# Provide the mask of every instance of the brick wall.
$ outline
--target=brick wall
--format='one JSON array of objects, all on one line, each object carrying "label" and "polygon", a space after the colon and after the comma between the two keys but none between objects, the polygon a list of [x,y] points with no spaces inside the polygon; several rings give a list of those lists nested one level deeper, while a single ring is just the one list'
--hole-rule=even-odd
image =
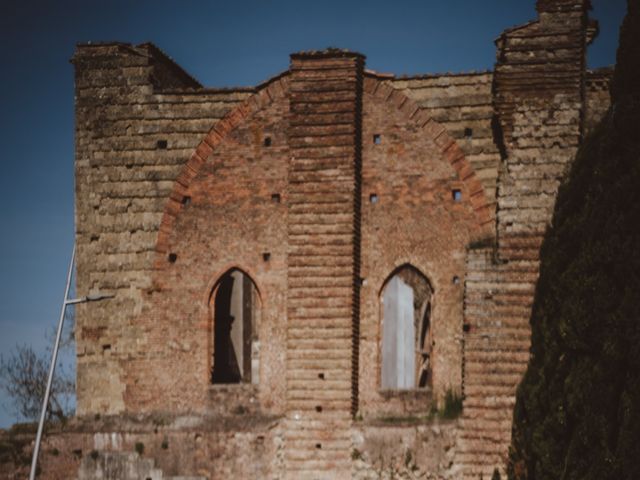
[{"label": "brick wall", "polygon": [[497,208],[497,248],[472,249],[469,253],[465,301],[465,320],[471,327],[465,338],[465,399],[462,429],[456,462],[463,478],[490,477],[496,467],[503,473],[511,436],[511,420],[516,388],[526,368],[530,341],[529,318],[539,266],[539,249],[546,229],[552,218],[557,190],[575,154],[584,129],[585,107],[585,60],[589,26],[587,15],[588,2],[579,0],[542,1],[538,2],[539,20],[507,31],[497,40],[498,60],[494,76],[494,104],[501,135],[495,139],[502,147],[504,156],[498,181]]},{"label": "brick wall", "polygon": [[497,187],[498,171],[500,156],[494,137],[492,120],[494,116],[493,99],[493,72],[478,72],[477,73],[428,75],[404,78],[392,78],[391,84],[413,100],[435,120],[447,129],[448,133],[456,140],[484,186],[485,194],[490,202],[494,203]]},{"label": "brick wall", "polygon": [[[528,360],[530,306],[538,273],[538,249],[552,213],[556,191],[583,135],[607,110],[608,70],[585,73],[584,54],[595,29],[586,16],[586,1],[539,1],[540,20],[506,31],[499,39],[496,72],[399,78],[365,71],[362,55],[336,50],[293,54],[290,70],[252,89],[206,90],[153,45],[104,44],[80,46],[76,53],[76,140],[78,293],[112,292],[116,299],[78,307],[78,413],[191,412],[217,421],[240,412],[250,420],[273,414],[279,453],[268,461],[294,478],[339,478],[370,474],[376,466],[353,457],[355,448],[386,427],[375,423],[386,417],[424,418],[449,390],[466,395],[461,423],[449,429],[447,445],[455,440],[455,461],[439,473],[457,478],[489,476],[505,462],[515,390]],[[409,264],[425,275],[433,291],[433,333],[431,388],[403,392],[380,390],[381,293],[392,272]],[[213,295],[222,276],[232,269],[241,269],[257,287],[258,381],[254,384],[212,385]],[[214,478],[227,471],[221,462],[211,469]]]},{"label": "brick wall", "polygon": [[[79,296],[98,291],[115,293],[117,298],[104,302],[77,306],[77,323],[76,334],[78,358],[77,388],[78,396],[78,413],[123,411],[125,387],[121,362],[138,353],[137,339],[139,334],[132,320],[140,313],[144,300],[144,291],[150,287],[156,239],[166,200],[185,159],[213,123],[250,94],[243,91],[206,91],[193,94],[198,84],[156,49],[148,46],[133,47],[127,44],[80,45],[72,61],[76,69],[76,203],[77,285]],[[164,85],[173,90],[160,93]]]},{"label": "brick wall", "polygon": [[285,459],[288,478],[350,478],[350,421],[357,392],[352,383],[357,372],[357,358],[353,350],[353,336],[357,333],[360,259],[360,219],[362,78],[364,59],[360,54],[328,52],[291,55],[291,95],[289,127],[291,158],[289,165],[288,234],[289,243],[287,283],[287,418],[285,422]]},{"label": "brick wall", "polygon": [[[447,391],[460,392],[462,380],[463,282],[466,270],[465,259],[467,244],[491,235],[491,229],[486,227],[493,224],[491,207],[478,178],[468,166],[466,158],[456,142],[446,132],[447,141],[437,135],[445,130],[412,98],[397,90],[390,82],[368,75],[364,101],[363,138],[362,247],[362,279],[360,338],[360,413],[367,418],[389,415],[427,414],[432,406],[430,399],[434,391],[436,399],[442,399]],[[433,390],[416,391],[413,400],[406,393],[381,391],[380,382],[382,313],[381,298],[384,284],[398,268],[408,263],[426,276],[434,292],[431,325],[434,344],[431,356]],[[455,156],[443,149],[448,146],[459,153]],[[457,201],[452,194],[457,189],[461,196]]]},{"label": "brick wall", "polygon": [[[146,292],[145,305],[136,320],[138,352],[126,362],[126,400],[129,409],[135,411],[171,410],[230,411],[241,406],[254,410],[258,404],[266,411],[280,413],[284,411],[285,381],[284,361],[286,316],[281,313],[285,310],[287,239],[286,235],[287,165],[289,150],[286,134],[289,103],[284,93],[288,88],[286,79],[277,78],[263,88],[262,93],[232,112],[209,132],[178,177],[166,207],[156,247],[152,287]],[[256,330],[260,351],[260,384],[270,387],[256,389],[250,384],[223,386],[211,385],[213,345],[212,295],[222,275],[233,268],[238,268],[250,277],[258,290]],[[227,397],[219,395],[222,388],[228,391]],[[237,391],[246,391],[238,398]]]}]

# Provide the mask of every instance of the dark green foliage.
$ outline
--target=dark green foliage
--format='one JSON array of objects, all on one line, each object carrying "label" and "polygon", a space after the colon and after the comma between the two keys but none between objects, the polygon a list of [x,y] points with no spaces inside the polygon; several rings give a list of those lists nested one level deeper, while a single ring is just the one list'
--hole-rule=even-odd
[{"label": "dark green foliage", "polygon": [[518,390],[508,478],[522,480],[630,480],[640,478],[640,110],[638,102],[640,95],[640,1],[631,0],[622,33],[615,79],[612,110],[580,150],[567,182],[560,190],[553,222],[542,247],[541,270],[532,315],[532,355],[528,370]]}]

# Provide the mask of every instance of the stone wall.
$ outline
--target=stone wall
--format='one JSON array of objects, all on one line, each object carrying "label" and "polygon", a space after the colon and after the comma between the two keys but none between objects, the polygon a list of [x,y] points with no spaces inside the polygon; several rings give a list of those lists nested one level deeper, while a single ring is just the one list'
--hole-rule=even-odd
[{"label": "stone wall", "polygon": [[409,421],[394,420],[396,422],[368,422],[356,424],[353,429],[352,478],[358,480],[391,480],[400,478],[436,480],[457,478],[453,475],[453,460],[455,455],[456,435],[458,426],[456,421],[438,421],[413,424]]},{"label": "stone wall", "polygon": [[[277,478],[282,468],[282,435],[277,418],[236,413],[212,417],[192,415],[125,415],[76,420],[64,426],[53,426],[48,429],[41,447],[38,478],[50,480],[134,480],[187,479],[194,480],[236,478]],[[26,460],[19,464],[0,462],[0,480],[14,480],[27,478],[35,429],[21,435],[32,440],[23,444],[21,452]],[[0,442],[5,440],[0,431]]]},{"label": "stone wall", "polygon": [[[277,418],[237,413],[228,415],[205,416],[191,415],[120,415],[72,421],[64,426],[50,426],[41,448],[38,478],[50,480],[219,480],[231,478],[276,480],[282,478],[285,460],[284,422]],[[356,421],[351,429],[349,443],[344,449],[349,459],[349,478],[364,479],[422,478],[429,479],[456,479],[452,476],[453,460],[456,447],[457,421],[434,418],[429,422],[406,419],[391,418],[377,421]],[[15,427],[15,432],[0,431],[0,445],[3,449],[0,459],[0,480],[18,480],[28,477],[35,428],[33,424],[33,428]],[[8,444],[16,448],[17,462],[10,461],[3,453]]]}]

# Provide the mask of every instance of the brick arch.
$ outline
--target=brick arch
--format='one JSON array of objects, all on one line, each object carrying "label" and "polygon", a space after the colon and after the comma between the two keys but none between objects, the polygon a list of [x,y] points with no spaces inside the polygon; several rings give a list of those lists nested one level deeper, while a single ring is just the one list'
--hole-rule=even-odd
[{"label": "brick arch", "polygon": [[182,210],[192,181],[198,174],[212,152],[225,138],[248,118],[272,104],[275,100],[283,98],[288,94],[288,71],[257,87],[257,91],[246,100],[226,114],[223,118],[216,122],[198,145],[174,182],[172,191],[165,205],[156,243],[156,254],[155,269],[165,268],[167,264],[165,256],[169,253],[170,240],[177,218]]},{"label": "brick arch", "polygon": [[218,270],[210,279],[207,283],[207,287],[202,298],[203,305],[209,305],[211,298],[215,291],[223,276],[230,272],[235,270],[239,271],[248,277],[252,282],[257,292],[260,303],[263,304],[263,293],[256,280],[256,274],[252,269],[248,268],[241,264],[237,263],[230,263]]},{"label": "brick arch", "polygon": [[397,275],[400,271],[406,268],[410,268],[416,271],[420,276],[424,278],[434,293],[436,292],[432,279],[427,275],[419,268],[414,264],[409,261],[405,261],[396,265],[388,274],[383,280],[378,290],[378,298],[382,297],[384,290],[393,277]]},{"label": "brick arch", "polygon": [[471,203],[477,223],[477,231],[474,236],[478,238],[492,238],[496,235],[493,226],[495,222],[495,212],[485,193],[484,188],[467,158],[455,139],[450,135],[444,127],[432,118],[426,110],[421,108],[417,103],[399,90],[394,88],[387,82],[368,73],[364,80],[364,92],[393,106],[402,112],[420,128],[427,138],[432,139],[435,144],[457,173],[460,180],[468,189]]}]

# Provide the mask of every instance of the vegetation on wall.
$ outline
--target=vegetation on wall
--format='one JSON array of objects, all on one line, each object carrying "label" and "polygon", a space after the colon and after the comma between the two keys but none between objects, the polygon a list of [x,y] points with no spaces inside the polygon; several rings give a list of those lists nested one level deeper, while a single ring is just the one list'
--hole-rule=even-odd
[{"label": "vegetation on wall", "polygon": [[640,1],[629,0],[627,17],[623,25],[612,94],[612,108],[599,127],[582,146],[566,182],[559,192],[553,224],[548,233],[541,251],[541,271],[532,314],[532,355],[527,373],[518,391],[508,478],[520,480],[595,480],[640,478],[640,247]]}]

